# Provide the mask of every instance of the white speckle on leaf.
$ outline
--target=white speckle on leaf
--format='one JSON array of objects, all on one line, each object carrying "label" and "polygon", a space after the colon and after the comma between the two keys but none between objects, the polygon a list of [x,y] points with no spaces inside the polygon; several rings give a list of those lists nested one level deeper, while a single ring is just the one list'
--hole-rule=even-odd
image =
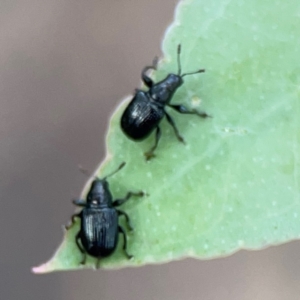
[{"label": "white speckle on leaf", "polygon": [[201,102],[202,102],[200,98],[196,96],[192,97],[192,105],[193,107],[197,107],[200,106]]},{"label": "white speckle on leaf", "polygon": [[206,165],[205,168],[206,170],[210,170],[211,168],[211,166],[210,165]]}]

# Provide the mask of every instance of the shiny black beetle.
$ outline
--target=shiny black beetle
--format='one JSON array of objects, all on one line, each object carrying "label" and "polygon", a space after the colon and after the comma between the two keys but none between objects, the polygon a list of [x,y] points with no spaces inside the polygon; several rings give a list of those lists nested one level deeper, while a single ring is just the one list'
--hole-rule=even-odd
[{"label": "shiny black beetle", "polygon": [[173,128],[176,136],[179,141],[184,143],[184,140],[180,134],[172,118],[165,110],[165,106],[169,106],[178,112],[184,114],[194,114],[203,118],[210,117],[206,113],[197,111],[193,109],[189,109],[182,105],[172,105],[170,102],[175,92],[183,83],[183,76],[206,72],[203,68],[194,72],[186,73],[181,75],[181,67],[180,58],[181,46],[179,43],[177,50],[178,74],[170,74],[163,80],[155,84],[150,77],[146,74],[148,70],[152,69],[156,70],[157,60],[156,58],[151,66],[146,66],[142,72],[142,80],[149,89],[148,91],[137,90],[134,97],[125,110],[121,118],[121,127],[123,131],[130,139],[138,141],[146,138],[156,129],[155,145],[145,154],[147,161],[154,156],[154,151],[156,148],[161,135],[159,124],[163,117],[166,116],[167,120]]},{"label": "shiny black beetle", "polygon": [[65,228],[68,229],[72,227],[77,217],[81,219],[81,226],[79,231],[76,236],[76,243],[83,256],[81,264],[85,264],[86,258],[86,253],[94,257],[98,258],[96,266],[98,269],[100,258],[108,256],[113,253],[117,246],[119,233],[123,234],[124,240],[123,249],[128,259],[132,258],[132,255],[128,254],[127,249],[127,241],[126,234],[123,228],[118,224],[118,216],[124,216],[130,230],[133,230],[128,216],[124,211],[114,208],[123,204],[133,196],[144,196],[143,192],[134,193],[132,192],[128,192],[125,198],[113,201],[111,193],[109,189],[109,185],[106,179],[124,167],[125,163],[123,162],[118,168],[118,169],[102,179],[97,178],[92,182],[91,187],[87,195],[86,201],[80,199],[72,201],[74,204],[83,208],[81,212],[72,216],[72,223]]}]

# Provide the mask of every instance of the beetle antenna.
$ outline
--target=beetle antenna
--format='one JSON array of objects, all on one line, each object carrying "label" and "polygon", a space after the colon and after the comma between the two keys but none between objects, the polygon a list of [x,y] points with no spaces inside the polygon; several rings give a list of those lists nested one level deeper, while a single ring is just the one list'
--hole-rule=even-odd
[{"label": "beetle antenna", "polygon": [[184,73],[184,74],[180,76],[183,77],[187,75],[198,74],[196,73],[201,73],[205,72],[205,69],[199,69],[199,70],[192,72],[188,73]]},{"label": "beetle antenna", "polygon": [[[98,176],[91,174],[88,170],[84,168],[80,165],[78,165],[79,170],[84,174],[89,177],[93,177],[95,179],[101,180]],[[109,177],[113,175],[123,168],[124,167],[126,163],[124,162],[122,162],[116,170],[109,174],[105,176],[102,180],[104,180],[108,177]]]},{"label": "beetle antenna", "polygon": [[152,63],[152,68],[155,70],[157,70],[158,60],[159,60],[158,56],[155,56]]},{"label": "beetle antenna", "polygon": [[177,52],[177,56],[178,72],[178,76],[182,75],[181,74],[181,63],[180,58],[181,48],[181,44],[178,44]]},{"label": "beetle antenna", "polygon": [[104,180],[109,177],[115,174],[116,173],[124,167],[126,163],[124,162],[122,162],[116,170],[109,174],[104,177],[103,180]]},{"label": "beetle antenna", "polygon": [[98,177],[92,174],[86,169],[84,168],[80,165],[78,165],[79,170],[85,175],[89,177],[93,177],[94,179],[98,179]]}]

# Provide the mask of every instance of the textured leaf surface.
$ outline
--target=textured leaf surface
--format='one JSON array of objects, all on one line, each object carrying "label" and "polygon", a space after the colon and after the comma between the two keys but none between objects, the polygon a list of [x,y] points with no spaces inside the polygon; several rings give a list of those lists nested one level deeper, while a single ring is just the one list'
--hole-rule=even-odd
[{"label": "textured leaf surface", "polygon": [[[123,161],[127,162],[126,167],[109,180],[114,197],[121,197],[129,190],[145,190],[150,196],[129,201],[123,208],[130,216],[136,231],[129,235],[129,252],[135,255],[135,260],[127,261],[119,247],[114,255],[101,261],[101,267],[119,267],[129,265],[140,265],[152,262],[164,262],[186,256],[194,256],[198,258],[209,258],[227,255],[242,248],[251,249],[260,249],[266,246],[286,242],[300,237],[300,89],[300,2],[296,0],[263,1],[217,0],[208,1],[198,0],[186,0],[179,3],[174,24],[167,30],[163,43],[164,58],[160,63],[158,72],[152,75],[158,80],[164,78],[169,72],[177,72],[176,57],[176,45],[182,43],[182,71],[192,71],[199,68],[206,68],[206,73],[185,77],[185,83],[174,96],[172,103],[181,103],[201,109],[212,115],[212,119],[203,120],[195,116],[186,116],[170,111],[187,145],[179,144],[166,120],[162,122],[162,138],[156,153],[158,157],[146,163],[142,154],[153,144],[153,136],[142,142],[135,143],[127,139],[120,130],[119,121],[128,99],[118,108],[111,119],[107,139],[108,156],[98,173],[103,176]],[[47,263],[33,270],[38,273],[64,269],[83,268],[79,264],[81,256],[74,241],[74,236],[79,229],[78,224],[64,236],[64,240],[53,258]],[[89,258],[86,267],[94,266],[96,260]]]}]

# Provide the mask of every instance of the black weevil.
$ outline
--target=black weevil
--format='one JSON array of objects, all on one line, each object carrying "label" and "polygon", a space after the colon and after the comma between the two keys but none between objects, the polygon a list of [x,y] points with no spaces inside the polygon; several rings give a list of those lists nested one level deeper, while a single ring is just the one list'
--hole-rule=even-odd
[{"label": "black weevil", "polygon": [[86,253],[94,257],[98,258],[96,268],[99,267],[100,258],[109,256],[113,253],[117,246],[118,240],[118,234],[121,233],[124,238],[123,250],[129,260],[133,256],[127,253],[127,241],[126,234],[123,228],[118,224],[118,216],[124,216],[130,230],[133,230],[128,216],[124,211],[114,208],[123,204],[133,196],[143,196],[144,192],[133,193],[135,192],[128,192],[125,198],[119,199],[113,201],[112,195],[109,188],[109,185],[106,179],[117,172],[124,167],[125,163],[124,161],[116,170],[102,179],[98,178],[94,179],[87,195],[86,201],[80,199],[72,201],[74,204],[83,208],[81,212],[72,216],[72,223],[65,228],[68,229],[72,227],[77,217],[81,219],[81,226],[79,231],[76,236],[76,243],[83,257],[81,264],[85,264],[86,258]]},{"label": "black weevil", "polygon": [[121,118],[121,127],[123,131],[129,138],[137,141],[145,139],[147,137],[156,129],[155,145],[145,154],[147,161],[154,156],[154,151],[156,148],[161,135],[159,124],[163,117],[166,116],[167,120],[174,130],[176,136],[179,141],[184,143],[184,140],[180,134],[172,118],[165,110],[165,106],[169,106],[178,112],[184,114],[194,114],[203,118],[210,117],[204,112],[199,112],[194,109],[189,109],[184,106],[179,104],[175,105],[169,104],[175,92],[183,83],[183,76],[206,72],[204,69],[200,69],[194,72],[186,73],[181,75],[181,67],[180,58],[181,46],[179,43],[177,50],[178,74],[169,74],[165,79],[155,84],[150,77],[146,74],[149,69],[156,70],[157,60],[156,58],[151,66],[147,66],[143,69],[141,77],[144,83],[150,89],[147,91],[137,90],[133,98],[125,110]]}]

